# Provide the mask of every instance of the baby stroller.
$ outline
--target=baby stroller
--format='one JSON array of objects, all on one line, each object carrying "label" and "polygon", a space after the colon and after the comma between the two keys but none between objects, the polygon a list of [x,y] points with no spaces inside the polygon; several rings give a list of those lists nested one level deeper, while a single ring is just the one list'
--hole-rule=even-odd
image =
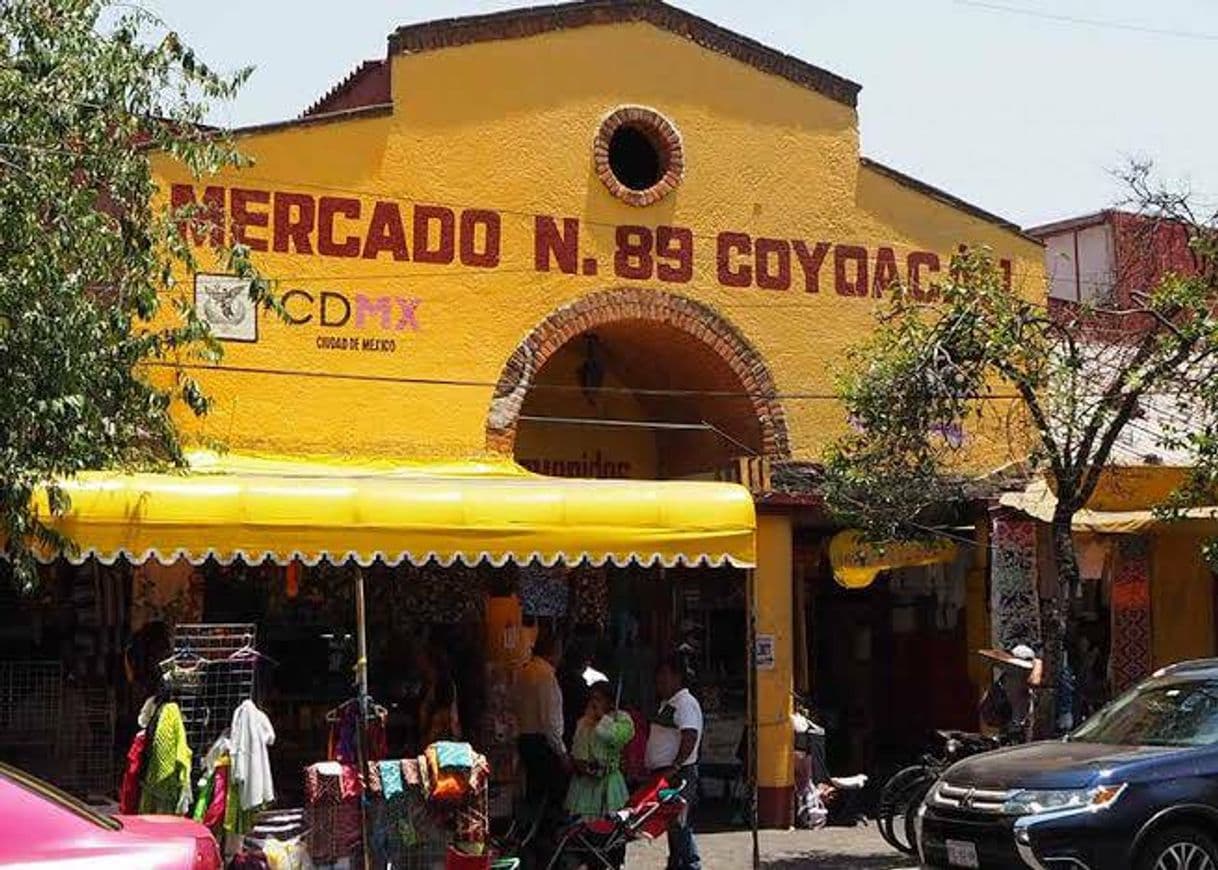
[{"label": "baby stroller", "polygon": [[670,824],[684,811],[686,804],[679,788],[672,788],[662,776],[643,786],[631,795],[627,807],[601,818],[576,822],[561,831],[555,853],[546,870],[556,870],[569,865],[572,859],[578,859],[583,866],[597,870],[612,870],[620,866],[620,858],[629,842],[654,839],[665,834]]}]

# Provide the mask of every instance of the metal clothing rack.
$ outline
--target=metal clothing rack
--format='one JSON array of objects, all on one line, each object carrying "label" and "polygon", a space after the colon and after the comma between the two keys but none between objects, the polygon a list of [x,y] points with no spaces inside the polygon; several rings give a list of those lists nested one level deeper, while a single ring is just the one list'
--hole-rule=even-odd
[{"label": "metal clothing rack", "polygon": [[181,710],[188,743],[192,750],[196,768],[200,767],[209,748],[231,724],[233,712],[244,701],[253,697],[259,658],[252,652],[256,650],[256,625],[251,623],[177,624],[173,634],[174,657],[181,660],[186,673],[197,669],[197,673],[173,684],[173,699]]}]

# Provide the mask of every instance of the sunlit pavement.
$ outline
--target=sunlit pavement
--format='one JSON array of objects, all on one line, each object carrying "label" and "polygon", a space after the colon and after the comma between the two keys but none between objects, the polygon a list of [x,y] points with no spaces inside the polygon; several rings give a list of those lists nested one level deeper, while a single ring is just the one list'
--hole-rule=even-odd
[{"label": "sunlit pavement", "polygon": [[[811,831],[763,831],[760,835],[762,865],[769,868],[790,868],[813,867],[867,870],[893,870],[916,867],[917,860],[895,852],[884,843],[874,825],[851,828],[830,828]],[[750,832],[700,834],[698,840],[705,870],[733,870],[750,866],[752,849]],[[628,853],[627,870],[663,870],[666,864],[666,844],[662,839],[652,843],[634,844]]]}]

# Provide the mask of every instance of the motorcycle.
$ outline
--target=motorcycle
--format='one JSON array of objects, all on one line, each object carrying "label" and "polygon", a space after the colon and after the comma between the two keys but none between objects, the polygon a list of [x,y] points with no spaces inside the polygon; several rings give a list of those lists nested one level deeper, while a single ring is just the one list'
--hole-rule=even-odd
[{"label": "motorcycle", "polygon": [[[877,810],[877,823],[882,837],[890,846],[908,855],[917,855],[916,826],[917,813],[927,793],[946,769],[962,759],[1006,746],[1024,742],[1029,709],[1025,707],[1017,714],[1012,705],[1010,694],[1019,694],[1019,685],[1026,686],[1026,678],[1014,687],[1008,684],[1006,672],[993,683],[981,702],[980,712],[983,722],[999,730],[996,736],[952,730],[935,731],[940,747],[922,756],[918,763],[905,767],[888,779],[881,790]],[[1033,668],[1030,649],[1025,657],[1017,647],[1016,653],[980,649],[979,654],[1002,667],[1013,668],[1009,673],[1025,674]]]},{"label": "motorcycle", "polygon": [[909,855],[916,855],[918,851],[915,822],[918,810],[931,787],[948,767],[965,758],[1002,747],[1010,742],[1002,738],[961,731],[943,730],[935,732],[941,746],[940,751],[924,754],[918,763],[901,769],[886,782],[880,793],[877,812],[877,825],[884,840],[895,849]]}]

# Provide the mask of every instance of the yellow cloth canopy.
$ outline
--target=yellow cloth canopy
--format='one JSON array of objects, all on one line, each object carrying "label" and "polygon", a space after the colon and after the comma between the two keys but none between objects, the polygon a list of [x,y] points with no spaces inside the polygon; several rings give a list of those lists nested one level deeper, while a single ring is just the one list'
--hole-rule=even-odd
[{"label": "yellow cloth canopy", "polygon": [[890,542],[881,545],[865,541],[857,530],[845,530],[834,535],[829,544],[829,555],[835,579],[841,586],[851,589],[867,588],[882,571],[903,567],[910,567],[950,562],[955,558],[957,550],[955,545],[946,541],[927,544],[912,542]]},{"label": "yellow cloth canopy", "polygon": [[[1179,520],[1164,520],[1155,516],[1152,510],[1143,508],[1126,510],[1097,510],[1086,508],[1077,512],[1073,518],[1072,527],[1074,531],[1107,534],[1138,534],[1164,528],[1214,531],[1218,529],[1218,507],[1196,507],[1185,511]],[[1045,478],[1034,479],[1023,491],[1007,493],[1001,496],[1000,504],[1020,511],[1040,521],[1051,522],[1057,503],[1056,498]],[[1131,492],[1129,498],[1134,502],[1138,493]]]},{"label": "yellow cloth canopy", "polygon": [[[535,476],[510,461],[405,464],[305,461],[194,453],[184,473],[85,473],[62,485],[72,501],[69,512],[49,522],[76,544],[73,562],[94,556],[107,564],[123,556],[137,563],[152,557],[167,564],[183,557],[196,564],[208,559],[316,563],[320,560],[422,564],[433,558],[445,564],[539,560],[549,565],[559,562],[694,564],[704,562],[750,568],[754,563],[755,512],[751,493],[739,485],[714,482],[573,480]],[[44,494],[37,507],[44,519],[50,516]]]}]

